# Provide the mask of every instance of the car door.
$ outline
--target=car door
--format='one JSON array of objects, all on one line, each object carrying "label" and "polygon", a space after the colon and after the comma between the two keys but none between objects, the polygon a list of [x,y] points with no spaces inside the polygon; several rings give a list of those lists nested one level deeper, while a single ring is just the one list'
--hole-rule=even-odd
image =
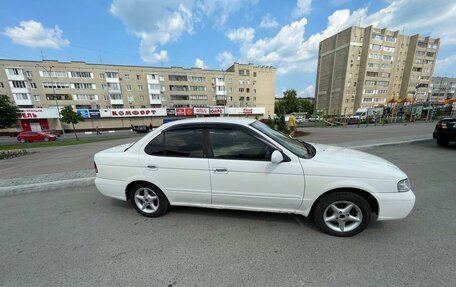
[{"label": "car door", "polygon": [[211,177],[212,197],[212,204],[237,208],[267,210],[282,210],[294,211],[300,206],[304,192],[304,179],[302,167],[297,157],[288,159],[278,164],[271,163],[271,153],[277,149],[264,138],[247,128],[228,126],[211,127],[208,134],[209,138],[210,154],[209,165]]},{"label": "car door", "polygon": [[153,183],[160,187],[169,199],[171,204],[190,205],[211,204],[209,165],[203,146],[203,140],[204,128],[193,127],[195,128],[182,128],[167,130],[158,135],[145,146],[143,151],[140,155],[140,161],[143,166],[144,175]]}]

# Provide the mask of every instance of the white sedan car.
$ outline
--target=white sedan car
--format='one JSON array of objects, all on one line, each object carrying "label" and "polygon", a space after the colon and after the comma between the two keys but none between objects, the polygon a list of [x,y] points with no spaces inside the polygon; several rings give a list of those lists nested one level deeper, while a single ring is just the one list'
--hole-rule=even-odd
[{"label": "white sedan car", "polygon": [[172,122],[163,125],[133,144],[125,145],[102,151],[95,155],[96,185],[103,195],[126,201],[130,200],[134,208],[142,215],[152,217],[163,215],[171,205],[291,213],[312,217],[318,227],[329,234],[339,236],[352,236],[362,231],[370,223],[372,212],[380,220],[400,219],[406,217],[414,207],[415,199],[406,174],[393,164],[381,158],[362,152],[338,147],[308,143],[289,138],[258,121],[251,119],[225,118],[200,118]]}]

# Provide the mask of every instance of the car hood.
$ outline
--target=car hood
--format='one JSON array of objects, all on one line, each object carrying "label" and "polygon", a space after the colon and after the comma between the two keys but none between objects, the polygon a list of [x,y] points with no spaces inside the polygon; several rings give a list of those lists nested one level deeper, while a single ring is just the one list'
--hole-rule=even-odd
[{"label": "car hood", "polygon": [[[353,177],[375,178],[390,179],[394,178],[403,179],[407,177],[405,173],[392,163],[380,157],[368,153],[347,148],[320,144],[313,144],[316,150],[316,155],[311,160],[315,169],[311,170],[307,170],[307,174],[326,172],[333,172],[342,176]],[[302,163],[305,167],[305,162]]]}]

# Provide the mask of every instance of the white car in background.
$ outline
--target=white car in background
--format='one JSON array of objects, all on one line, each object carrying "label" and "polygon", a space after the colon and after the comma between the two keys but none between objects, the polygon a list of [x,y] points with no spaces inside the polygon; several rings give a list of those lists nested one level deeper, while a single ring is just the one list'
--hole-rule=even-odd
[{"label": "white car in background", "polygon": [[289,138],[258,121],[251,119],[230,118],[203,118],[175,121],[163,125],[133,144],[120,146],[99,152],[95,156],[95,166],[97,170],[96,185],[103,195],[126,201],[130,200],[135,209],[144,216],[155,217],[165,214],[170,205],[291,213],[312,217],[318,227],[329,234],[339,236],[352,236],[364,230],[371,220],[372,212],[380,220],[398,219],[406,217],[414,207],[415,199],[406,174],[393,164],[381,158],[362,152],[339,147],[308,143]]}]

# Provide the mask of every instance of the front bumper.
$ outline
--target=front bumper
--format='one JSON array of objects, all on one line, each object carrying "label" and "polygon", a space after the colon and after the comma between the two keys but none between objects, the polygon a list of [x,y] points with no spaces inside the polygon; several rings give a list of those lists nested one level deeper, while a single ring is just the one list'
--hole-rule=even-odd
[{"label": "front bumper", "polygon": [[377,199],[379,206],[379,212],[377,220],[381,221],[384,220],[388,220],[401,219],[407,217],[409,213],[410,213],[414,206],[416,197],[412,191],[407,192],[385,193],[373,193],[372,195]]}]

